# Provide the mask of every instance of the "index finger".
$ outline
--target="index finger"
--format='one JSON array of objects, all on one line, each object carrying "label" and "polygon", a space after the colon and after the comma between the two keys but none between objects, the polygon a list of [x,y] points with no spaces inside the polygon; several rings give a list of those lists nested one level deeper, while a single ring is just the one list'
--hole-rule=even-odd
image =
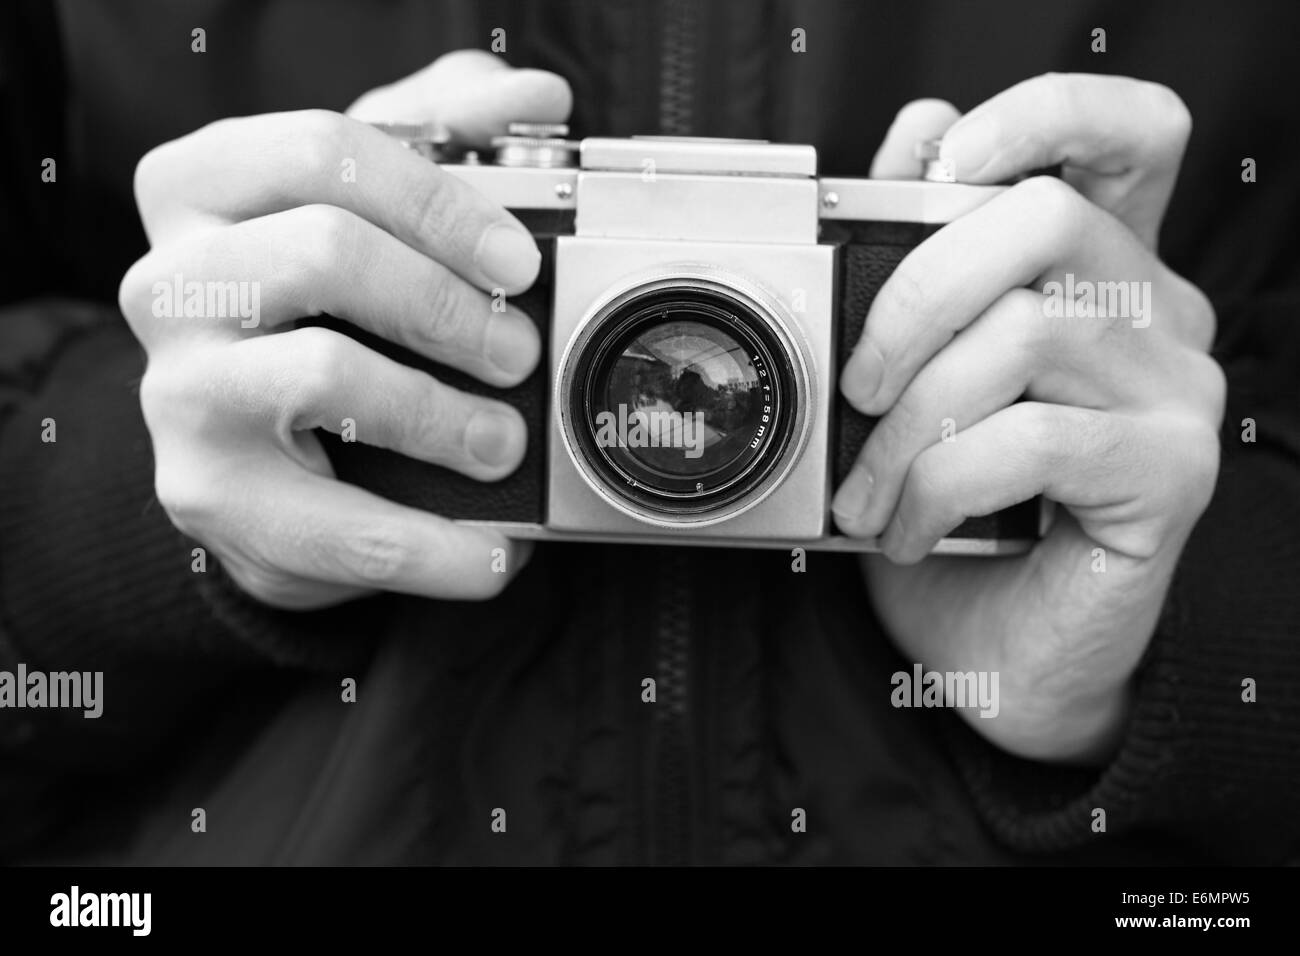
[{"label": "index finger", "polygon": [[493,201],[374,127],[327,110],[307,110],[218,121],[147,153],[137,168],[135,195],[152,233],[192,228],[196,219],[224,225],[316,203],[338,206],[359,215],[486,291],[523,292],[536,279],[541,259],[535,241],[518,220]]},{"label": "index finger", "polygon": [[1126,77],[1049,73],[1022,82],[982,103],[953,124],[943,137],[939,157],[952,163],[957,180],[969,183],[997,183],[1034,169],[1063,164],[1066,179],[1087,198],[1113,214],[1132,229],[1149,249],[1153,247],[1191,129],[1191,114],[1177,94],[1162,85]]},{"label": "index finger", "polygon": [[226,503],[229,527],[246,529],[241,540],[224,542],[223,552],[249,555],[257,565],[308,581],[323,582],[347,589],[348,595],[378,590],[451,600],[484,600],[498,595],[521,568],[527,549],[494,530],[462,524],[421,510],[394,503],[354,485],[309,472],[287,459],[270,472],[260,472],[256,494],[231,495]]}]

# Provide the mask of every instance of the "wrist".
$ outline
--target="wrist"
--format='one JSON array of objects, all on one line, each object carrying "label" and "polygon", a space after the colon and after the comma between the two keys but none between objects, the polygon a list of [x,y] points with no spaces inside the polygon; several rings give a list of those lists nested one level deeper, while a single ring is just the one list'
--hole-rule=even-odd
[{"label": "wrist", "polygon": [[1041,682],[1020,685],[1004,676],[1001,709],[994,728],[979,728],[991,742],[1015,756],[1042,762],[1086,766],[1103,766],[1114,757],[1123,739],[1130,717],[1135,696],[1135,680],[1130,678],[1118,684],[1084,694],[1062,695],[1046,690]]}]

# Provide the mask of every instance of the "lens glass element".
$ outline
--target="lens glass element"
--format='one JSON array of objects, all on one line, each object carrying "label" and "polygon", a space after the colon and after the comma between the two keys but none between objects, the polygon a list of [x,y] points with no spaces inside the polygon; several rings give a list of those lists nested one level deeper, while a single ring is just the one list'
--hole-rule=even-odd
[{"label": "lens glass element", "polygon": [[794,393],[790,360],[769,324],[738,300],[710,289],[666,289],[636,297],[616,309],[599,327],[580,356],[571,408],[584,451],[614,491],[659,510],[676,514],[713,508],[745,495],[771,471],[789,439],[790,400]]}]

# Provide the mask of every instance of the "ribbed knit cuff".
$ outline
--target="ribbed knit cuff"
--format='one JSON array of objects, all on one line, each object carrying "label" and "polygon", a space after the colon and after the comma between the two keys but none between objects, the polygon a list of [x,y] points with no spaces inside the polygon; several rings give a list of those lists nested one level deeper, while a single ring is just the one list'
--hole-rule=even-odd
[{"label": "ribbed knit cuff", "polygon": [[266,659],[278,665],[316,670],[346,670],[358,668],[370,655],[373,643],[386,631],[392,616],[393,601],[390,595],[379,595],[316,611],[286,611],[268,607],[245,594],[224,570],[219,560],[209,558],[207,574],[196,577],[196,588],[221,624]]},{"label": "ribbed knit cuff", "polygon": [[[1300,860],[1300,672],[1296,662],[1300,637],[1300,466],[1281,443],[1242,444],[1234,430],[1228,431],[1218,489],[1182,556],[1157,632],[1139,671],[1137,697],[1126,736],[1115,759],[1101,773],[1050,767],[1015,758],[989,745],[958,720],[948,723],[956,759],[984,822],[1004,845],[1024,853],[1044,853],[1104,844],[1108,839],[1141,832],[1169,838],[1191,855],[1232,863],[1276,863]],[[1105,833],[1094,829],[1095,809],[1105,809]],[[1255,702],[1245,701],[1247,677],[1254,681]]]}]

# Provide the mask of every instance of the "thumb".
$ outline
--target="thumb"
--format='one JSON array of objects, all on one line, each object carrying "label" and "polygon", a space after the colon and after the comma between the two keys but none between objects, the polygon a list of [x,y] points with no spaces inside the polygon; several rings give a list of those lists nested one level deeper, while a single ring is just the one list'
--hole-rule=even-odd
[{"label": "thumb", "polygon": [[347,111],[350,117],[369,122],[419,122],[436,121],[446,127],[456,141],[478,147],[487,146],[493,136],[503,135],[511,121],[550,123],[567,121],[572,105],[572,94],[566,79],[543,70],[511,68],[501,57],[471,48],[446,54],[416,73],[362,95]]},{"label": "thumb", "polygon": [[898,112],[873,160],[870,172],[870,179],[916,180],[922,177],[922,162],[915,151],[917,142],[939,138],[961,115],[957,109],[946,101],[935,99],[921,99],[910,102]]}]

